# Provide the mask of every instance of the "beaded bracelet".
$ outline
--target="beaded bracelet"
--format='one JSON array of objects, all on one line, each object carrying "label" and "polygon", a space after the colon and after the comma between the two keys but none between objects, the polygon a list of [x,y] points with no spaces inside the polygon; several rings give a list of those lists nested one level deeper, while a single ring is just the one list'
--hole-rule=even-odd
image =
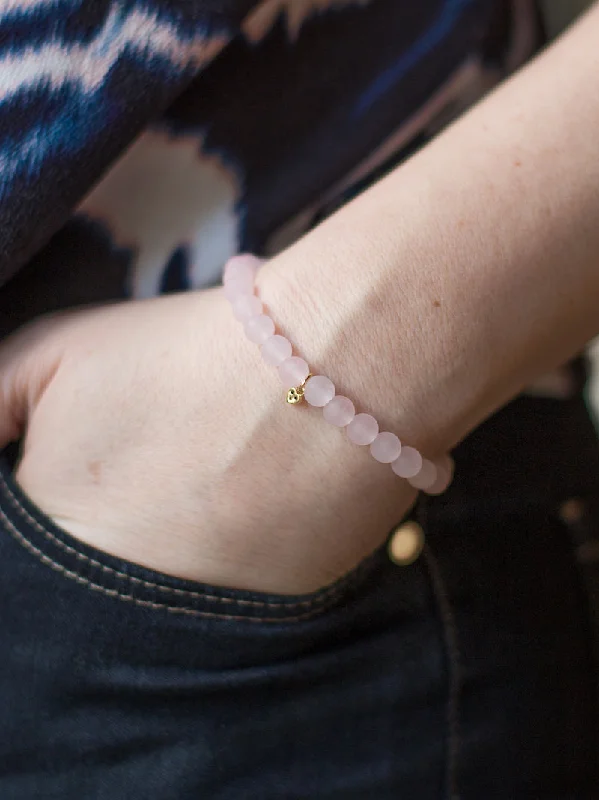
[{"label": "beaded bracelet", "polygon": [[225,295],[231,304],[234,315],[243,324],[247,338],[259,346],[265,363],[276,368],[287,393],[286,402],[294,406],[304,401],[314,407],[322,408],[325,421],[340,428],[345,428],[349,440],[356,445],[369,446],[372,456],[381,463],[390,464],[394,473],[401,478],[407,479],[411,486],[428,494],[440,494],[450,485],[453,475],[453,460],[447,455],[434,461],[424,458],[417,449],[402,444],[396,435],[386,431],[380,432],[378,422],[368,413],[356,413],[354,405],[349,398],[336,394],[333,382],[325,375],[312,375],[306,360],[293,355],[291,341],[276,333],[274,320],[263,313],[263,304],[255,293],[255,276],[261,261],[252,255],[244,254],[232,258],[226,263],[223,279]]}]

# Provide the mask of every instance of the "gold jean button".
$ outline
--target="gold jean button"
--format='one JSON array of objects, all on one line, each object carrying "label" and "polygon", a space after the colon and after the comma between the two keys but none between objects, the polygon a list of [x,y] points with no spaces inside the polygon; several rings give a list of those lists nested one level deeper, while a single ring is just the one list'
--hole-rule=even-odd
[{"label": "gold jean button", "polygon": [[396,564],[402,566],[406,566],[412,564],[420,555],[424,547],[425,537],[422,527],[416,522],[411,520],[400,525],[396,528],[391,536],[388,547],[388,552],[390,560]]},{"label": "gold jean button", "polygon": [[571,498],[562,504],[559,509],[559,516],[564,523],[570,525],[575,525],[581,522],[585,513],[585,504],[580,498]]}]

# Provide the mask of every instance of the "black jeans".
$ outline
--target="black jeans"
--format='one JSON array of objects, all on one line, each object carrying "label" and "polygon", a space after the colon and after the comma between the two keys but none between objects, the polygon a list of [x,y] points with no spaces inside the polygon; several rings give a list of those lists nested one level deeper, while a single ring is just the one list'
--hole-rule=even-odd
[{"label": "black jeans", "polygon": [[158,574],[88,548],[57,528],[25,499],[4,468],[0,477],[0,799],[118,800],[128,798],[171,800],[408,800],[597,798],[598,705],[589,586],[579,562],[585,560],[591,577],[599,515],[599,454],[594,431],[580,397],[567,401],[520,399],[483,426],[457,451],[457,482],[447,495],[418,508],[428,538],[424,555],[408,568],[392,564],[383,547],[342,581],[313,595],[292,598],[213,588]]}]

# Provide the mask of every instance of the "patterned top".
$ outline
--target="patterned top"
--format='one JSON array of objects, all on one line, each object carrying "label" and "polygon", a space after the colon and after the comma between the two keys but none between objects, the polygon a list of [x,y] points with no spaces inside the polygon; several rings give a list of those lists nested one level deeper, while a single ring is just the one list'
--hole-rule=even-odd
[{"label": "patterned top", "polygon": [[532,0],[242,0],[3,0],[0,12],[0,282],[0,335],[39,313],[58,307],[129,296],[145,297],[166,291],[207,286],[218,281],[225,260],[241,248],[268,254],[280,249],[431,136],[440,126],[529,56],[539,42],[538,18]]}]

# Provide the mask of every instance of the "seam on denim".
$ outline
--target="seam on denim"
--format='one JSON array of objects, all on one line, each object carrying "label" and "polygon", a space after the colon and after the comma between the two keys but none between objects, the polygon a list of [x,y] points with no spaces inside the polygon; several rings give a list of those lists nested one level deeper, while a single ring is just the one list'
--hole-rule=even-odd
[{"label": "seam on denim", "polygon": [[287,623],[307,620],[316,616],[323,611],[323,607],[314,608],[310,611],[291,616],[273,617],[264,617],[226,614],[218,612],[209,612],[187,607],[171,606],[165,603],[159,603],[142,599],[98,584],[68,569],[63,565],[53,560],[38,548],[17,528],[1,507],[0,518],[13,538],[42,563],[66,577],[89,589],[123,601],[154,610],[161,610],[171,613],[199,617],[208,619],[255,623]]},{"label": "seam on denim", "polygon": [[448,664],[448,691],[446,716],[447,722],[447,741],[446,784],[447,800],[459,800],[459,793],[457,787],[458,760],[460,749],[460,723],[459,716],[460,710],[461,678],[461,659],[458,634],[456,622],[438,562],[427,543],[424,549],[423,555],[428,569],[432,588],[437,604],[443,628],[443,635]]},{"label": "seam on denim", "polygon": [[362,571],[362,565],[309,599],[302,601],[262,601],[228,597],[204,592],[180,589],[162,584],[138,578],[103,564],[62,541],[30,514],[22,505],[0,471],[0,485],[5,491],[11,504],[19,515],[54,544],[79,560],[89,564],[107,574],[135,585],[173,595],[244,607],[261,608],[277,608],[286,609],[318,607],[318,611],[330,605],[344,589],[350,586]]}]

